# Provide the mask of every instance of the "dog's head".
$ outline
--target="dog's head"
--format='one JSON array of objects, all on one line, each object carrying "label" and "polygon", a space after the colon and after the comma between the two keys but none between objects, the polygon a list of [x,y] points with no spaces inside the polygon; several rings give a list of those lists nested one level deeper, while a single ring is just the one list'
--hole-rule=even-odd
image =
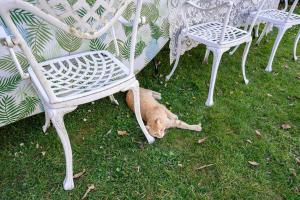
[{"label": "dog's head", "polygon": [[153,120],[149,120],[146,127],[150,135],[152,135],[154,137],[159,138],[163,138],[165,134],[165,128],[166,128],[165,124],[163,120],[159,118],[157,118]]}]

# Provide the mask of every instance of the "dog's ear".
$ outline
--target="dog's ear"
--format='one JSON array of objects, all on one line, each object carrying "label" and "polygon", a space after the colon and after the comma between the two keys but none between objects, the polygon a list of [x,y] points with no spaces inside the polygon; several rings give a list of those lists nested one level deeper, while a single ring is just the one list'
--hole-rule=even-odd
[{"label": "dog's ear", "polygon": [[148,125],[145,126],[148,131],[150,130],[150,126]]}]

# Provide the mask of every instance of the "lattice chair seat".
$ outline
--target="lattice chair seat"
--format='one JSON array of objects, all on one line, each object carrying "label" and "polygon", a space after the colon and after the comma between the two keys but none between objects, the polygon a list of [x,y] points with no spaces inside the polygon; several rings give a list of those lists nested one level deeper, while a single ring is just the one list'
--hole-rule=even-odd
[{"label": "lattice chair seat", "polygon": [[75,55],[47,61],[40,64],[43,73],[52,91],[59,101],[65,101],[69,99],[74,99],[100,92],[108,89],[127,80],[133,76],[129,73],[129,68],[118,60],[110,53],[106,51],[97,51],[93,52],[88,52]]},{"label": "lattice chair seat", "polygon": [[[265,21],[269,21],[281,23],[284,23],[287,18],[289,14],[288,12],[281,10],[271,9],[269,10],[263,10],[260,15],[259,18],[260,20]],[[300,21],[300,15],[295,14],[291,14],[287,21],[287,22],[294,23],[292,22],[299,23]]]},{"label": "lattice chair seat", "polygon": [[[212,44],[213,45],[219,45],[219,41],[221,40],[224,24],[219,22],[208,22],[210,23],[201,24],[193,26],[190,27],[187,34],[190,37],[200,42],[208,42]],[[224,34],[224,39],[221,44],[227,44],[233,42],[235,42],[246,37],[247,37],[248,32],[231,26],[227,25]]]}]

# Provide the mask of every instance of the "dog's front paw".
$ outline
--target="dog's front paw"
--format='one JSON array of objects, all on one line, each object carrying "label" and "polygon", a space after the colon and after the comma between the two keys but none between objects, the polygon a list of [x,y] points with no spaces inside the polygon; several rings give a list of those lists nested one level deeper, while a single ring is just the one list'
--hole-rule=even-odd
[{"label": "dog's front paw", "polygon": [[195,126],[195,131],[199,132],[202,131],[202,127],[199,125],[195,125],[194,128]]}]

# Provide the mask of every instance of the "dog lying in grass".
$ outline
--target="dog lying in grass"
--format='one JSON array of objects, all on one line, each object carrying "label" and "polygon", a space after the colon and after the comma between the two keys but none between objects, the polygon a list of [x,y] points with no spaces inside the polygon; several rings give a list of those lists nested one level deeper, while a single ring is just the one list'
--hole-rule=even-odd
[{"label": "dog lying in grass", "polygon": [[[201,131],[202,129],[200,125],[190,125],[178,119],[179,118],[156,100],[161,100],[161,94],[144,88],[140,88],[140,94],[141,114],[143,119],[146,123],[146,127],[150,135],[157,138],[163,138],[165,134],[165,130],[171,128],[178,128],[196,131]],[[130,109],[134,112],[134,102],[133,95],[132,91],[128,91],[126,98],[126,102]]]}]

